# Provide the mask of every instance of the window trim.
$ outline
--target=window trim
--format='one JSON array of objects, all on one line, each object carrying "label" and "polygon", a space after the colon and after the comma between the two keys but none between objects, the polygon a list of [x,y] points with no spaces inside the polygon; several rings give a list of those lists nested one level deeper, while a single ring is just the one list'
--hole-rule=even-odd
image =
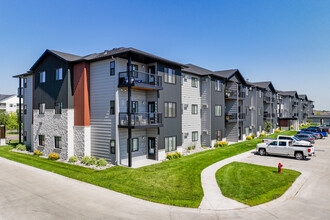
[{"label": "window trim", "polygon": [[[115,139],[111,139],[110,142],[110,154],[115,154],[116,152],[115,153],[116,144],[116,140]],[[113,147],[112,145],[113,142]]]},{"label": "window trim", "polygon": [[191,86],[194,88],[198,88],[198,78],[196,77],[191,77]]},{"label": "window trim", "polygon": [[[192,134],[192,142],[197,142],[198,140],[198,131],[193,131]],[[196,139],[194,139],[194,134],[196,134]]]},{"label": "window trim", "polygon": [[45,146],[45,135],[41,135],[39,134],[38,138],[39,140],[39,144],[38,142],[39,146]]},{"label": "window trim", "polygon": [[[216,112],[214,112],[215,114],[214,113],[215,117],[222,117],[222,105],[215,105],[214,111]],[[217,113],[217,107],[220,107],[220,113],[218,116]]]},{"label": "window trim", "polygon": [[[115,61],[111,61],[110,64],[110,76],[114,76],[115,74],[115,68],[116,70],[115,65]],[[112,68],[112,63],[114,65]]]},{"label": "window trim", "polygon": [[[191,107],[191,111],[192,115],[198,115],[198,104],[192,104]],[[196,107],[196,112],[194,112],[194,107]]]},{"label": "window trim", "polygon": [[109,111],[110,115],[115,115],[115,100],[110,100],[110,113]]},{"label": "window trim", "polygon": [[[132,138],[132,152],[136,152],[139,151],[139,139],[137,136],[136,138]],[[137,142],[137,148],[138,149],[134,150],[134,140],[138,141]]]},{"label": "window trim", "polygon": [[[164,117],[167,118],[176,118],[177,116],[177,107],[176,102],[164,102]],[[174,107],[173,116],[168,116],[170,111],[169,104],[172,104]],[[168,108],[166,108],[166,105],[168,105]]]},{"label": "window trim", "polygon": [[[63,80],[63,68],[61,67],[62,68],[58,68],[57,67],[56,72],[55,76],[56,75],[55,77],[56,81],[60,81]],[[61,70],[61,78],[58,77],[60,76],[58,70]]]},{"label": "window trim", "polygon": [[62,142],[62,137],[60,136],[54,136],[55,149],[62,149],[61,144],[60,146],[60,142]]},{"label": "window trim", "polygon": [[[167,136],[165,137],[164,138],[165,152],[170,152],[175,151],[177,150],[177,136]],[[175,143],[175,149],[173,150],[172,148],[171,151],[169,151],[169,145],[167,149],[166,148],[166,139],[168,139],[167,143],[169,143],[169,138],[176,138],[174,139],[175,141],[174,145]]]}]

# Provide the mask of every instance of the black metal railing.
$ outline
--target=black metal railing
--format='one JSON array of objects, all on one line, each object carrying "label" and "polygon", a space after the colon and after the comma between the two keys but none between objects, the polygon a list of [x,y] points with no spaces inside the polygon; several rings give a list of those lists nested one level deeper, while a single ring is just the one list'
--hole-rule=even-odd
[{"label": "black metal railing", "polygon": [[246,118],[246,113],[226,113],[225,115],[225,119],[228,123],[229,122],[237,121],[237,119],[240,120],[245,120]]},{"label": "black metal railing", "polygon": [[[157,125],[161,126],[162,124],[162,113],[152,113],[148,112],[146,113],[131,113],[131,126],[134,127],[154,126],[158,126]],[[120,112],[119,115],[119,126],[126,127],[130,126],[129,125],[128,114],[127,112]]]},{"label": "black metal railing", "polygon": [[[151,73],[147,73],[138,71],[130,71],[131,77],[131,86],[135,86],[146,87],[144,86],[151,87],[161,87],[162,85],[162,77]],[[125,72],[121,72],[119,73],[119,77],[118,86],[121,87],[126,87],[129,85],[128,78],[128,73],[127,71]]]},{"label": "black metal railing", "polygon": [[226,90],[225,93],[225,98],[238,99],[236,98],[243,99],[246,97],[246,93],[244,92],[238,92],[238,93],[237,95],[237,90]]}]

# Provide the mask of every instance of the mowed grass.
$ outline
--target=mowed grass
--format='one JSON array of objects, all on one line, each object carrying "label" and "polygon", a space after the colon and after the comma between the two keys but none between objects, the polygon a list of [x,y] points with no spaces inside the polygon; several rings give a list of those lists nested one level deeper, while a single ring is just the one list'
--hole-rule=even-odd
[{"label": "mowed grass", "polygon": [[[59,174],[68,177],[96,185],[139,198],[155,202],[171,205],[186,207],[198,207],[203,197],[203,192],[201,184],[201,174],[202,170],[216,162],[227,158],[250,150],[255,149],[256,145],[262,141],[262,139],[256,139],[234,144],[221,148],[205,151],[187,156],[179,159],[167,161],[153,165],[136,169],[119,166],[100,171],[55,161],[51,161],[43,158],[9,151],[13,146],[4,146],[0,147],[0,156],[15,161]],[[268,137],[275,137],[280,134],[286,134],[291,135],[296,133],[292,131],[285,131]]]},{"label": "mowed grass", "polygon": [[285,169],[282,169],[282,173],[278,173],[276,168],[243,163],[237,162],[233,162],[216,171],[216,178],[219,186],[224,196],[231,198],[248,205],[253,206],[268,202],[281,196],[292,184],[301,173],[297,171]]}]

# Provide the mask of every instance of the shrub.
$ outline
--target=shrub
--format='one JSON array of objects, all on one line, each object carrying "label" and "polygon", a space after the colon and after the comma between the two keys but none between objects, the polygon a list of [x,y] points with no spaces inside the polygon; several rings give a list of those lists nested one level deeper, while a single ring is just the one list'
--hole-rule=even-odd
[{"label": "shrub", "polygon": [[96,166],[99,167],[103,167],[107,165],[108,163],[105,159],[101,158],[96,161]]},{"label": "shrub", "polygon": [[42,156],[43,154],[43,153],[37,150],[34,150],[33,154],[37,156]]},{"label": "shrub", "polygon": [[72,156],[69,158],[69,162],[72,163],[79,161],[77,160],[79,159],[75,156]]},{"label": "shrub", "polygon": [[92,165],[96,165],[96,161],[97,161],[95,157],[91,156],[87,164],[85,164],[89,166]]},{"label": "shrub", "polygon": [[269,133],[272,128],[272,123],[268,122],[270,121],[265,121],[265,125],[264,130]]},{"label": "shrub", "polygon": [[280,133],[280,130],[278,129],[274,131],[276,132],[274,133]]},{"label": "shrub", "polygon": [[290,128],[291,128],[292,131],[294,128],[294,126],[292,124]]},{"label": "shrub", "polygon": [[247,140],[252,140],[252,137],[251,136],[247,136],[246,139]]},{"label": "shrub", "polygon": [[81,163],[87,165],[87,164],[90,159],[90,157],[89,156],[85,156],[81,159]]},{"label": "shrub", "polygon": [[194,144],[192,147],[192,150],[195,150],[196,146]]},{"label": "shrub", "polygon": [[166,157],[168,160],[172,160],[173,158],[172,153],[170,153],[166,155]]},{"label": "shrub", "polygon": [[222,147],[227,146],[229,144],[225,141],[221,141],[220,143],[219,141],[219,146]]},{"label": "shrub", "polygon": [[219,142],[217,142],[214,144],[214,148],[218,148],[219,146]]},{"label": "shrub", "polygon": [[48,159],[53,160],[58,160],[60,158],[59,154],[55,153],[52,153],[48,155]]},{"label": "shrub", "polygon": [[207,149],[207,147],[203,147],[203,149]]},{"label": "shrub", "polygon": [[179,152],[174,153],[176,154],[177,158],[181,158],[182,156],[183,155]]},{"label": "shrub", "polygon": [[255,134],[253,132],[251,135],[252,139],[256,138],[255,137]]},{"label": "shrub", "polygon": [[19,144],[16,146],[16,150],[21,151],[26,151],[27,149],[26,150],[26,145]]},{"label": "shrub", "polygon": [[182,154],[180,152],[176,152],[174,153],[170,153],[166,155],[166,157],[168,160],[177,159],[182,157]]},{"label": "shrub", "polygon": [[190,151],[192,148],[190,146],[186,149]]},{"label": "shrub", "polygon": [[266,134],[265,133],[261,133],[259,137],[264,138],[262,137],[266,137]]}]

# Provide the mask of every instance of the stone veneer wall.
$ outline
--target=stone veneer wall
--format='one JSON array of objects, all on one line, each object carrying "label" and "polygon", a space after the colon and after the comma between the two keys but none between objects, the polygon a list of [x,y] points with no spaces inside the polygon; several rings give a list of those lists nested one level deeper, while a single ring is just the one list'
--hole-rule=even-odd
[{"label": "stone veneer wall", "polygon": [[[51,153],[58,153],[61,159],[67,159],[73,155],[74,150],[73,141],[74,109],[63,109],[61,114],[55,114],[55,109],[46,109],[44,114],[39,114],[39,110],[33,110],[33,133],[32,140],[34,148],[42,152],[46,156]],[[55,149],[55,136],[62,136],[61,149]],[[45,135],[45,146],[39,146],[39,135]]]},{"label": "stone veneer wall", "polygon": [[89,156],[91,155],[91,127],[89,126],[74,126],[74,155],[78,157]]}]

